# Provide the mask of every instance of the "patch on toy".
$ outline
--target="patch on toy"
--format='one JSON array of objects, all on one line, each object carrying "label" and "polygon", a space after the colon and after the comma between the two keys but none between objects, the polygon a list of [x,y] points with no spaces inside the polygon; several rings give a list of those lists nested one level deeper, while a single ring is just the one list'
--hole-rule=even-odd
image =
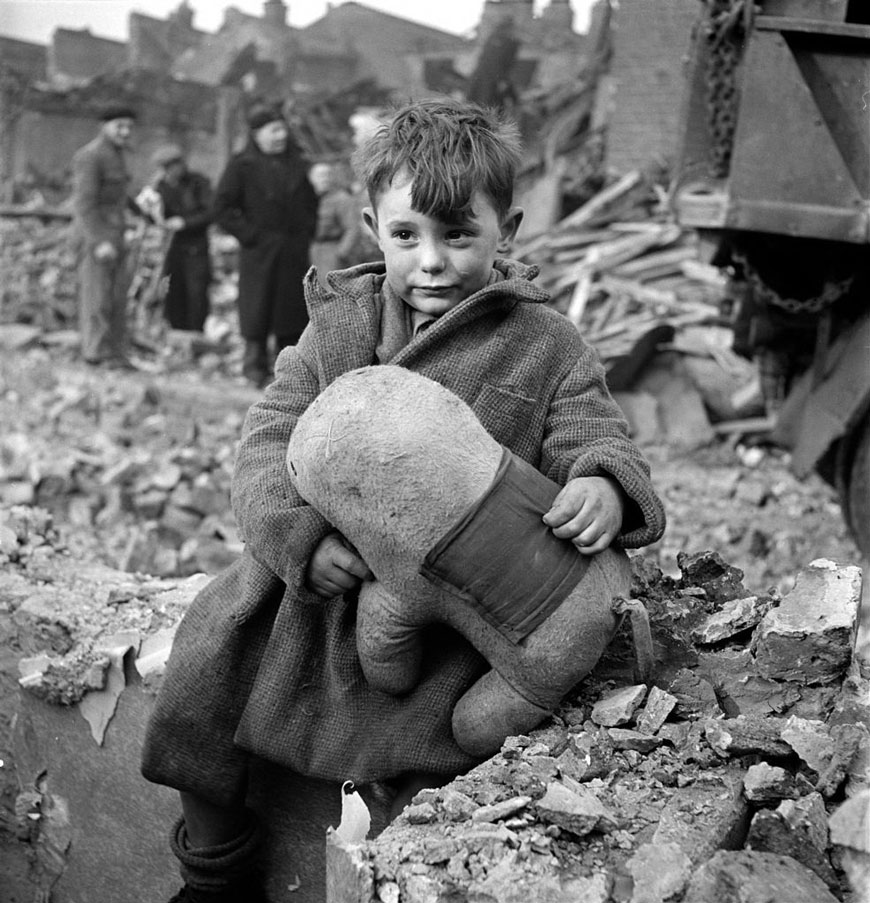
[{"label": "patch on toy", "polygon": [[429,580],[477,610],[481,617],[514,643],[519,643],[557,609],[586,573],[589,563],[569,541],[556,538],[542,520],[561,488],[505,447],[497,473],[489,489],[441,539],[426,557],[420,572]]}]

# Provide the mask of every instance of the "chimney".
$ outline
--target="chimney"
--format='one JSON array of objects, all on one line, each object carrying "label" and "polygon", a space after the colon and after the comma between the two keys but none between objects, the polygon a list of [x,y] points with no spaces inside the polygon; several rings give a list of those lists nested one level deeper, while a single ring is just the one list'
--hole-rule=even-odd
[{"label": "chimney", "polygon": [[268,25],[283,28],[287,27],[287,19],[288,9],[286,4],[281,0],[265,0],[263,12],[263,19]]}]

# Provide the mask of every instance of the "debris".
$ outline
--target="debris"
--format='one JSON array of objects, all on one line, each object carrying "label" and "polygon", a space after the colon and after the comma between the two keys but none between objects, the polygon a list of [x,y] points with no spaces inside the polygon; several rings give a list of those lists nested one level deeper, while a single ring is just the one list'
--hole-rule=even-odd
[{"label": "debris", "polygon": [[799,793],[793,774],[783,768],[777,767],[762,762],[749,767],[744,778],[744,789],[747,799],[755,803],[766,804],[781,800],[798,798]]},{"label": "debris", "polygon": [[854,566],[841,567],[826,559],[813,562],[798,574],[794,588],[779,605],[765,616],[756,635],[754,649],[757,670],[762,677],[794,681],[803,685],[824,684],[841,678],[850,662],[854,643],[861,595],[861,569]]},{"label": "debris", "polygon": [[769,853],[740,850],[718,852],[695,873],[682,903],[766,903],[771,900],[787,900],[791,903],[836,903],[837,899],[814,873],[792,858]]},{"label": "debris", "polygon": [[606,727],[612,727],[630,722],[635,712],[642,703],[647,691],[647,686],[642,684],[618,689],[598,700],[592,711],[591,718],[596,724]]},{"label": "debris", "polygon": [[637,728],[641,733],[652,734],[656,733],[677,705],[678,701],[676,697],[654,685],[650,690],[643,710],[637,720]]}]

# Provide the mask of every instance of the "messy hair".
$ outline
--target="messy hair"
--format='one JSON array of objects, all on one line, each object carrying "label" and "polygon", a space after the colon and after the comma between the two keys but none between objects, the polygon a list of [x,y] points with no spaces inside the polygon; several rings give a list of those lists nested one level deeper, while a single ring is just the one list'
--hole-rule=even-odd
[{"label": "messy hair", "polygon": [[398,173],[406,171],[412,181],[411,201],[413,210],[441,220],[472,214],[471,197],[477,189],[489,198],[500,217],[505,216],[512,205],[515,176],[521,159],[521,146],[517,127],[494,111],[477,105],[445,98],[412,103],[400,109],[354,153],[354,165],[367,190],[372,204],[376,203],[378,192],[391,183]]}]

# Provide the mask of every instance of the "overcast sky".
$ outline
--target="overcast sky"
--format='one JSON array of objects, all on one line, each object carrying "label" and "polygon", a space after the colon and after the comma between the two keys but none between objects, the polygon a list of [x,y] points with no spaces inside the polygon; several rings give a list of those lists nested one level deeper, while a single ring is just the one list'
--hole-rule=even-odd
[{"label": "overcast sky", "polygon": [[[128,15],[132,10],[162,18],[179,5],[180,0],[0,0],[0,34],[41,43],[48,43],[55,28],[88,28],[96,35],[126,41]],[[455,33],[466,33],[478,23],[484,0],[362,0],[364,5]],[[263,0],[235,0],[229,3],[218,0],[188,0],[194,11],[194,26],[205,31],[215,31],[221,25],[224,7],[231,5],[247,12],[259,15],[263,8]],[[290,25],[303,28],[326,13],[328,5],[326,0],[288,0]],[[593,0],[572,0],[576,15],[575,28],[585,31],[588,10]],[[547,3],[536,2],[537,8]]]}]

